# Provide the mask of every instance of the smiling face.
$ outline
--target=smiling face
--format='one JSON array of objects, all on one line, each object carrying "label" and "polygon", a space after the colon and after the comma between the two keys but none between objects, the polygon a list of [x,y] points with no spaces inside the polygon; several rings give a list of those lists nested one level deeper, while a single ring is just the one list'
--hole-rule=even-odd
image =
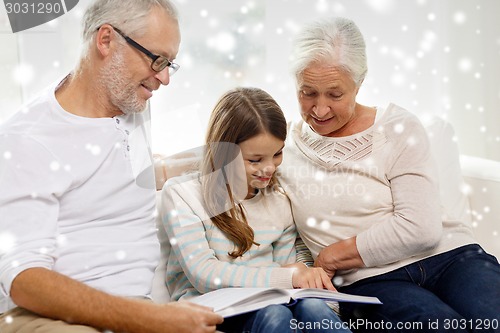
[{"label": "smiling face", "polygon": [[[140,112],[144,110],[148,99],[152,96],[152,92],[162,85],[167,85],[170,80],[168,67],[160,72],[156,72],[151,69],[151,59],[147,56],[122,40],[122,44],[118,45],[111,57],[111,61],[107,62],[103,68],[100,75],[105,83],[104,89],[108,92],[110,103],[124,113]],[[166,56],[170,61],[174,60],[179,48],[180,36],[178,22],[170,17],[163,10],[153,10],[148,19],[148,23],[144,35],[132,38],[154,54]],[[118,39],[124,38],[115,32],[114,36]]]},{"label": "smiling face", "polygon": [[284,141],[275,137],[268,133],[262,133],[240,143],[239,144],[244,161],[248,187],[248,193],[247,198],[251,198],[254,194],[255,189],[262,189],[268,186],[274,173],[279,165],[282,163],[282,152],[284,145]]},{"label": "smiling face", "polygon": [[340,136],[349,135],[350,129],[355,122],[358,115],[356,97],[359,89],[356,85],[351,76],[337,67],[331,66],[322,66],[314,64],[308,67],[301,75],[298,82],[298,99],[301,109],[301,115],[304,121],[317,133],[323,136]]}]

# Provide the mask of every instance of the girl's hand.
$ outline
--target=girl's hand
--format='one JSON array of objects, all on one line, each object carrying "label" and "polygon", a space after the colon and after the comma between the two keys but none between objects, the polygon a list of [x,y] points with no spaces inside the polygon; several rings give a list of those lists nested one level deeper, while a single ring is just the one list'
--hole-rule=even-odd
[{"label": "girl's hand", "polygon": [[290,268],[294,268],[295,270],[292,276],[292,284],[294,288],[311,288],[326,289],[336,291],[336,290],[326,272],[320,267],[308,267],[302,263],[295,263],[284,266]]}]

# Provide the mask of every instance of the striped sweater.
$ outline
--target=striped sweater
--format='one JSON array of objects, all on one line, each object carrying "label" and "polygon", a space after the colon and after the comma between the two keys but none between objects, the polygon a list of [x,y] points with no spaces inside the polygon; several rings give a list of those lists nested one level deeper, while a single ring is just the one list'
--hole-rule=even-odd
[{"label": "striped sweater", "polygon": [[209,219],[204,208],[199,175],[196,173],[170,179],[163,187],[161,205],[159,211],[162,222],[171,244],[171,250],[167,261],[166,283],[172,300],[187,298],[225,287],[271,287],[292,288],[292,279],[293,269],[279,267],[296,261],[296,253],[294,245],[297,236],[289,202],[285,194],[269,189],[261,190],[256,196],[242,202],[248,222],[254,231],[255,241],[259,246],[254,245],[242,257],[234,258],[227,255],[235,249],[234,245]]}]

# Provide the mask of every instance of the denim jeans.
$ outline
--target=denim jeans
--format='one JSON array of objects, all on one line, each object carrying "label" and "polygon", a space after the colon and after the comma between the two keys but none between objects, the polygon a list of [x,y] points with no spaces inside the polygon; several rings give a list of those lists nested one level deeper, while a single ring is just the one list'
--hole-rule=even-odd
[{"label": "denim jeans", "polygon": [[361,280],[351,285],[339,288],[339,291],[351,294],[377,296],[384,305],[362,305],[354,303],[340,303],[341,318],[348,323],[360,323],[355,326],[350,326],[354,331],[373,332],[500,332],[500,266],[496,258],[488,254],[478,245],[474,244],[461,247],[414,263],[381,275]]},{"label": "denim jeans", "polygon": [[293,313],[294,319],[291,326],[293,328],[297,328],[296,332],[313,333],[327,332],[348,333],[352,332],[344,324],[337,315],[331,308],[327,306],[324,300],[308,298],[299,300],[291,307]]},{"label": "denim jeans", "polygon": [[271,305],[257,311],[232,317],[226,318],[223,324],[217,326],[217,330],[229,333],[237,332],[266,333],[280,333],[301,332],[308,333],[331,332],[348,333],[352,331],[342,327],[342,323],[334,311],[328,307],[324,301],[319,299],[303,299],[297,301],[290,305]]}]

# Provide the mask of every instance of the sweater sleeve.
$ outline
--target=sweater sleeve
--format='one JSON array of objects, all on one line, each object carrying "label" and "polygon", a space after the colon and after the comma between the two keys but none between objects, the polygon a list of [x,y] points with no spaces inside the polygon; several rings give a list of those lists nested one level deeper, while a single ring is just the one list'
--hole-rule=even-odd
[{"label": "sweater sleeve", "polygon": [[296,256],[295,241],[297,237],[297,234],[295,226],[293,222],[285,229],[283,234],[278,241],[274,242],[273,247],[273,255],[274,261],[282,266],[287,264],[296,263]]},{"label": "sweater sleeve", "polygon": [[415,116],[405,112],[386,125],[385,130],[388,140],[385,147],[389,150],[387,162],[386,175],[392,194],[394,210],[392,215],[388,220],[375,222],[372,227],[357,235],[356,243],[359,252],[366,266],[371,267],[395,262],[429,250],[437,246],[442,234],[442,223],[440,214],[439,195],[437,183],[437,176],[426,133],[423,127]]},{"label": "sweater sleeve", "polygon": [[245,265],[245,261],[231,262],[222,261],[217,258],[215,250],[211,247],[206,235],[210,228],[216,228],[210,221],[209,216],[204,212],[200,190],[200,187],[188,182],[179,183],[168,181],[162,191],[162,214],[161,218],[175,255],[184,273],[191,284],[200,294],[225,287],[269,287],[292,288],[292,279],[293,269],[281,267],[277,264],[269,267],[252,267]]},{"label": "sweater sleeve", "polygon": [[312,256],[311,252],[307,247],[301,237],[299,235],[296,240],[295,244],[296,252],[297,252],[296,257],[296,262],[300,262],[305,264],[305,265],[309,267],[313,267],[314,263],[314,260]]}]

